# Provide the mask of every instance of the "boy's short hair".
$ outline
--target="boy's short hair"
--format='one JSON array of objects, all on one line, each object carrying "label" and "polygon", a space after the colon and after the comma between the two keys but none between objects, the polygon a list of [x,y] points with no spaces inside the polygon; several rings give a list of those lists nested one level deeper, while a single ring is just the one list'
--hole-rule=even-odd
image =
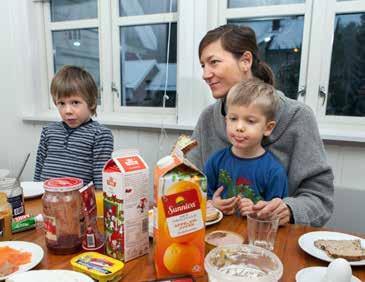
[{"label": "boy's short hair", "polygon": [[92,76],[85,70],[77,66],[65,65],[55,75],[52,80],[50,89],[52,98],[55,104],[58,98],[65,97],[69,97],[73,95],[79,95],[85,100],[92,115],[96,115],[97,100],[98,94],[98,89],[94,80]]},{"label": "boy's short hair", "polygon": [[278,98],[275,92],[275,88],[259,79],[255,78],[240,82],[233,86],[228,93],[226,101],[227,109],[232,105],[237,106],[248,106],[253,104],[259,107],[268,121],[274,121],[278,103]]}]

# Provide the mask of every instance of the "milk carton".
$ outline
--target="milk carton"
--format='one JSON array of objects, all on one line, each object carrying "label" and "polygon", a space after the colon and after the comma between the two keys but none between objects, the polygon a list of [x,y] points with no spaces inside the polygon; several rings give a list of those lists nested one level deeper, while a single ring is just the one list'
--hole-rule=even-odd
[{"label": "milk carton", "polygon": [[184,152],[188,146],[193,145],[188,138],[184,137],[179,139],[177,144],[171,155],[163,158],[157,163],[154,173],[154,210],[156,214],[156,218],[154,224],[154,238],[155,248],[154,259],[156,271],[158,277],[164,277],[179,274],[191,274],[195,276],[199,276],[204,274],[204,263],[205,245],[204,241],[205,231],[206,195],[206,177],[192,164],[188,160],[184,158]]},{"label": "milk carton", "polygon": [[149,248],[148,227],[148,203],[149,171],[146,163],[136,151],[127,152],[120,155],[109,160],[105,165],[103,171],[104,216],[105,241],[106,251],[108,255],[126,262],[132,259],[147,253]]}]

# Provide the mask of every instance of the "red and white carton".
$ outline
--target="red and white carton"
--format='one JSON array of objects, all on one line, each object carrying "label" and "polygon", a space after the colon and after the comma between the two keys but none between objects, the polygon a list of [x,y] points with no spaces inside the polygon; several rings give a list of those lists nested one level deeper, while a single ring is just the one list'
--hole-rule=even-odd
[{"label": "red and white carton", "polygon": [[124,151],[121,155],[111,158],[105,165],[103,171],[104,218],[105,240],[106,254],[125,262],[147,253],[149,249],[148,224],[148,205],[149,169],[146,163],[136,151]]}]

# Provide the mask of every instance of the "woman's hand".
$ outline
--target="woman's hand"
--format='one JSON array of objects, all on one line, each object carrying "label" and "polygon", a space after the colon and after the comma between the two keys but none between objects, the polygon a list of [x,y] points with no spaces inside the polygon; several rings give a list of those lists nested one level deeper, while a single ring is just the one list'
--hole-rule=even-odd
[{"label": "woman's hand", "polygon": [[223,212],[223,214],[228,215],[233,214],[235,211],[236,206],[238,202],[239,198],[235,197],[232,197],[228,199],[222,199],[221,196],[220,196],[224,188],[223,186],[222,186],[218,188],[213,195],[212,200],[214,206]]},{"label": "woman's hand", "polygon": [[279,217],[279,224],[282,225],[289,223],[290,219],[291,213],[289,208],[282,199],[278,198],[275,198],[270,201],[266,202],[267,201],[260,201],[253,206],[253,210],[257,213],[258,217],[263,218],[261,219],[269,218],[275,216]]},{"label": "woman's hand", "polygon": [[244,216],[245,216],[254,212],[253,209],[254,204],[251,199],[245,198],[239,198],[238,207],[239,210],[241,215]]}]

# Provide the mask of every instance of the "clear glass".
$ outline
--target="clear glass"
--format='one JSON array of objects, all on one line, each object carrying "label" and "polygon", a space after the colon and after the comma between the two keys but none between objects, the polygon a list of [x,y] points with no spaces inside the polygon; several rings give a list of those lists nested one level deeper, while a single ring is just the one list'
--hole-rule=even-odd
[{"label": "clear glass", "polygon": [[100,86],[99,53],[99,49],[98,28],[93,28],[91,29],[76,29],[57,31],[52,32],[53,45],[54,67],[55,74],[63,65],[76,65],[85,68],[93,77],[97,85]]},{"label": "clear glass", "polygon": [[123,0],[119,0],[120,16],[127,16],[144,15],[149,14],[166,13],[173,12],[177,12],[177,0]]},{"label": "clear glass", "polygon": [[259,6],[278,5],[292,4],[299,3],[303,3],[306,1],[304,0],[228,0],[228,8],[232,8],[249,7]]},{"label": "clear glass", "polygon": [[272,69],[275,75],[276,88],[284,92],[285,95],[293,99],[297,99],[298,95],[298,90],[301,60],[301,51],[303,35],[304,21],[304,16],[293,16],[291,17],[283,17],[274,19],[250,20],[241,20],[239,19],[229,20],[229,23],[244,26],[249,26],[254,29],[257,39],[257,43],[259,47],[259,52],[261,60],[265,61]]},{"label": "clear glass", "polygon": [[349,14],[337,15],[335,21],[335,25],[330,74],[326,112],[327,115],[350,116],[365,116],[365,27],[365,13],[358,13],[354,14]]},{"label": "clear glass", "polygon": [[50,0],[51,16],[51,21],[55,22],[60,21],[66,21],[86,19],[90,19],[97,18],[98,14],[97,15],[98,9],[97,0]]},{"label": "clear glass", "polygon": [[69,254],[77,252],[81,247],[81,240],[84,230],[84,223],[81,206],[81,198],[78,190],[63,192],[51,192],[46,190],[42,198],[45,230],[45,239],[47,248],[51,251],[57,254]]},{"label": "clear glass", "polygon": [[167,50],[168,44],[169,24],[140,25],[136,26],[121,27],[120,31],[121,85],[121,106],[127,106],[156,107],[162,107],[165,88],[166,88],[166,94],[169,98],[164,105],[167,107],[176,107],[176,77],[177,23],[172,23],[171,28],[168,65],[167,62]]},{"label": "clear glass", "polygon": [[279,218],[266,219],[264,220],[257,217],[256,214],[247,215],[247,229],[249,244],[255,246],[262,247],[269,250],[273,250],[277,232],[279,224]]}]

